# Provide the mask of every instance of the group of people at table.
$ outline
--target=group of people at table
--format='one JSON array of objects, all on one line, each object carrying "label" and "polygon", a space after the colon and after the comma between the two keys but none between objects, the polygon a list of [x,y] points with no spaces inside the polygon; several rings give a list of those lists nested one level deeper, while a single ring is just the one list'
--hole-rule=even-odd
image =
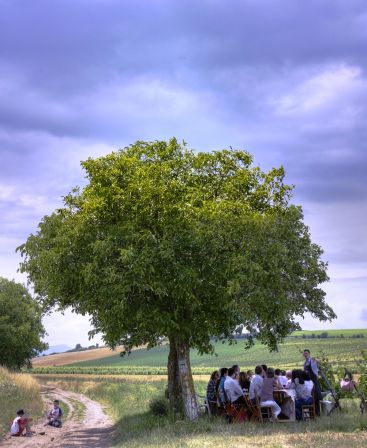
[{"label": "group of people at table", "polygon": [[[304,353],[305,361],[303,369],[298,369],[285,371],[261,365],[255,366],[255,373],[250,370],[243,372],[238,365],[234,365],[230,368],[222,368],[218,371],[213,372],[207,387],[206,399],[214,412],[217,406],[224,407],[226,403],[245,407],[249,399],[252,405],[271,408],[273,421],[286,420],[291,418],[292,409],[295,409],[295,419],[302,420],[302,406],[315,404],[316,415],[320,415],[319,401],[321,397],[321,392],[317,377],[318,373],[318,361],[310,356],[310,351],[306,349]],[[282,396],[281,400],[273,398],[278,390],[278,397]]]}]

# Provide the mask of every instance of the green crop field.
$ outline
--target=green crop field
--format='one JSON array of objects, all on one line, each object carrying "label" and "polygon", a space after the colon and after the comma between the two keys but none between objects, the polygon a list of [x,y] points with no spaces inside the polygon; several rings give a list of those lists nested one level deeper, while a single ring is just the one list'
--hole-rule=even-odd
[{"label": "green crop field", "polygon": [[[334,330],[328,332],[328,338],[317,337],[326,332],[322,331],[299,332],[279,346],[279,351],[270,353],[265,345],[257,343],[250,350],[245,350],[245,339],[237,339],[237,343],[232,345],[219,343],[214,344],[216,355],[200,355],[194,350],[191,354],[191,362],[194,372],[206,372],[212,369],[237,363],[244,368],[253,368],[258,364],[266,364],[278,367],[290,368],[302,365],[303,361],[302,352],[304,348],[308,347],[315,356],[325,353],[334,364],[348,364],[353,365],[356,359],[360,359],[361,350],[367,350],[367,330]],[[167,364],[168,346],[164,345],[150,350],[142,349],[136,349],[128,356],[122,357],[117,354],[109,357],[71,364],[70,367],[79,368],[92,367],[122,369],[126,372],[130,370],[137,373],[149,369],[154,373],[163,370]],[[314,334],[314,338],[309,337]]]}]

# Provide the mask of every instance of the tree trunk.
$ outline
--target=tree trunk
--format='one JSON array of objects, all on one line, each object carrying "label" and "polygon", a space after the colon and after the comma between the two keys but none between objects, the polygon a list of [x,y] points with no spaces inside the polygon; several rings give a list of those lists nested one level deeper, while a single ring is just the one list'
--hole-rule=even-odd
[{"label": "tree trunk", "polygon": [[167,370],[168,368],[168,396],[170,403],[171,409],[176,413],[181,413],[182,411],[181,390],[180,385],[178,365],[178,360],[176,346],[174,339],[169,338],[169,345],[170,349],[168,359]]},{"label": "tree trunk", "polygon": [[195,392],[193,379],[191,371],[190,358],[190,351],[188,342],[177,339],[175,342],[177,356],[179,377],[180,385],[181,399],[185,416],[190,421],[198,419],[198,409],[196,396]]}]

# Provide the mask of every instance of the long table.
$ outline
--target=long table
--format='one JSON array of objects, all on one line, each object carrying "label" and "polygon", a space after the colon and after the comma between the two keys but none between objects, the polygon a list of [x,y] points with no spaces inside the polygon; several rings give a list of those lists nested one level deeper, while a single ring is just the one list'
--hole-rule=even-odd
[{"label": "long table", "polygon": [[284,389],[282,390],[277,390],[273,392],[274,399],[279,405],[283,414],[289,417],[288,419],[279,419],[279,422],[294,422],[296,418],[295,409],[295,389]]}]

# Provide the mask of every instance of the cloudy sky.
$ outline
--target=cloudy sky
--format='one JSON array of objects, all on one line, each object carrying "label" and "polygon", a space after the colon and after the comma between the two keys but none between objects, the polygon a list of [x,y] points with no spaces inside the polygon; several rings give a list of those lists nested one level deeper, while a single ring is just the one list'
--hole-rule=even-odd
[{"label": "cloudy sky", "polygon": [[[40,219],[61,205],[61,196],[67,194],[73,186],[85,183],[80,161],[90,156],[101,156],[137,140],[167,139],[175,135],[197,151],[234,147],[248,150],[263,169],[284,164],[288,182],[296,185],[294,201],[302,206],[314,240],[324,248],[331,282],[325,287],[328,299],[339,318],[328,326],[306,318],[303,328],[364,328],[367,322],[367,246],[366,229],[367,207],[367,122],[367,4],[365,0],[138,0],[21,0],[0,0],[0,276],[24,282],[26,278],[17,273],[20,258],[14,251],[35,230]],[[69,313],[63,316],[55,314],[45,319],[49,344],[87,344],[88,320]]]}]

